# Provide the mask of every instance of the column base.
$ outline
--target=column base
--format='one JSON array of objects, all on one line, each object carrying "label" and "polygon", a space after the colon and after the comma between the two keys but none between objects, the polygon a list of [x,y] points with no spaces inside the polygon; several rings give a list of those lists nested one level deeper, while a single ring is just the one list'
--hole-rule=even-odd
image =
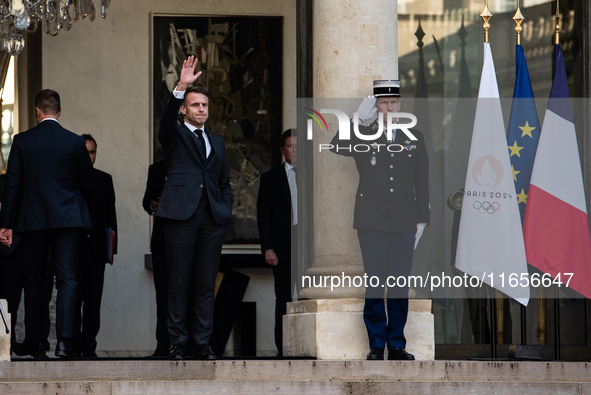
[{"label": "column base", "polygon": [[[316,299],[288,303],[287,313],[283,318],[283,356],[314,357],[320,360],[346,360],[365,359],[369,350],[368,337],[363,318],[364,299]],[[408,319],[405,328],[405,334],[407,341],[407,351],[415,355],[416,360],[434,360],[434,320],[431,310],[431,300],[417,299],[410,299]]]},{"label": "column base", "polygon": [[[0,318],[0,362],[10,361],[10,352],[11,342],[10,344],[11,337],[10,333],[6,334],[6,329],[1,317]],[[10,314],[8,314],[7,300],[2,299],[0,302],[1,303],[7,319],[9,326],[10,326],[11,319]]]}]

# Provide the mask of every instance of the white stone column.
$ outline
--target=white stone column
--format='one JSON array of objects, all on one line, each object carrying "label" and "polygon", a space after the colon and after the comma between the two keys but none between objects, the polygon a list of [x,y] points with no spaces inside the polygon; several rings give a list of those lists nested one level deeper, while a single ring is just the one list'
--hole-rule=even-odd
[{"label": "white stone column", "polygon": [[[323,0],[314,2],[313,40],[314,52],[314,98],[362,98],[371,94],[374,79],[398,79],[397,32],[397,2],[392,0],[357,1],[353,0]],[[344,157],[315,152],[314,164],[314,260],[309,275],[340,275],[343,271],[351,275],[363,274],[363,268],[356,231],[352,228],[354,199],[358,178],[354,161]],[[341,288],[336,291],[319,288],[304,290],[301,296],[305,298],[364,297],[363,288]],[[332,135],[314,135],[314,145],[330,142]],[[334,117],[327,116],[330,130],[334,133],[339,127]]]},{"label": "white stone column", "polygon": [[[398,79],[397,28],[397,2],[393,0],[358,1],[354,0],[323,0],[314,2],[313,40],[314,52],[314,98],[316,107],[318,99],[329,98],[333,99],[361,98],[372,94],[373,81],[379,79]],[[302,290],[299,297],[306,300],[289,304],[287,315],[283,318],[284,336],[284,355],[311,356],[321,359],[364,359],[369,349],[367,333],[363,321],[364,287],[342,287],[335,289],[310,287]],[[352,228],[354,202],[358,176],[354,161],[341,156],[314,152],[314,261],[306,273],[311,276],[340,275],[344,272],[350,276],[364,274],[363,265],[356,230]],[[405,332],[408,342],[408,348],[419,360],[434,360],[434,335],[430,301],[410,300],[408,321]],[[314,134],[314,146],[330,142],[332,134]],[[326,117],[333,135],[339,127],[334,117]]]}]

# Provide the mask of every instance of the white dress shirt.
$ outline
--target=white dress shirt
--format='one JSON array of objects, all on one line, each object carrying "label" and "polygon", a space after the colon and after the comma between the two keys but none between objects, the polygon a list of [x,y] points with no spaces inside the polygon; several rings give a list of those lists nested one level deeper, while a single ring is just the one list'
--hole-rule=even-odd
[{"label": "white dress shirt", "polygon": [[297,192],[296,173],[293,166],[286,162],[285,161],[284,166],[289,185],[291,197],[292,213],[293,214],[292,225],[297,225]]}]

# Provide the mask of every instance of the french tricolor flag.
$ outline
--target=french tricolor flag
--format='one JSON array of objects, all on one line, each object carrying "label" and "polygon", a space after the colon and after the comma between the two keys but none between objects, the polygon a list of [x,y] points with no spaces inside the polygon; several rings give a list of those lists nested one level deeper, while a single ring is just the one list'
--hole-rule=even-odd
[{"label": "french tricolor flag", "polygon": [[591,299],[591,240],[579,154],[562,51],[559,44],[554,45],[554,78],[534,163],[524,219],[524,238],[527,262],[555,278],[559,277],[564,284],[570,279],[568,286]]}]

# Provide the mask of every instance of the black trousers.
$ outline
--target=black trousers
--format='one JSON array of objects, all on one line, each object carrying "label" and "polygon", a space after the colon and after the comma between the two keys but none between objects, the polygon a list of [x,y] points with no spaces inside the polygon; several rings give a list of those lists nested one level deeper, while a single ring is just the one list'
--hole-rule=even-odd
[{"label": "black trousers", "polygon": [[84,235],[81,240],[79,279],[79,297],[77,301],[75,317],[73,345],[75,351],[79,353],[89,354],[95,352],[97,344],[96,338],[100,328],[100,313],[104,282],[105,260],[97,259],[91,253],[90,239]]},{"label": "black trousers", "polygon": [[161,351],[168,351],[170,347],[170,342],[168,332],[167,321],[168,309],[167,305],[168,301],[168,289],[169,277],[166,251],[161,252],[152,252],[153,278],[156,295],[156,308],[157,312],[156,333],[156,337],[157,343],[156,350]]},{"label": "black trousers", "polygon": [[278,265],[272,267],[274,278],[274,289],[276,298],[275,311],[275,325],[274,329],[275,341],[279,356],[283,355],[282,350],[283,331],[282,318],[286,313],[286,304],[292,301],[294,279],[297,277],[296,262],[297,264],[297,225],[293,225],[289,236],[284,237],[278,251],[276,251],[278,258]]},{"label": "black trousers", "polygon": [[[168,317],[168,297],[169,275],[166,251],[152,252],[153,278],[156,294],[156,307],[157,311],[156,334],[157,345],[155,350],[163,352],[168,352],[170,348],[171,343],[169,338],[167,321]],[[194,315],[192,307],[192,301],[188,298],[186,325],[188,333],[187,353],[191,353],[194,346],[194,340],[192,336]]]},{"label": "black trousers", "polygon": [[292,301],[291,286],[291,273],[292,269],[289,255],[278,257],[280,263],[276,266],[273,266],[274,284],[274,289],[276,298],[275,307],[275,326],[274,328],[275,342],[279,355],[283,355],[282,350],[282,318],[286,313],[286,304]]},{"label": "black trousers", "polygon": [[168,331],[171,344],[186,346],[189,340],[189,333],[187,317],[187,308],[190,300],[193,304],[194,320],[192,324],[192,336],[196,345],[207,344],[212,331],[215,290],[215,281],[220,263],[225,226],[217,225],[211,214],[210,210],[207,206],[185,221],[166,220],[164,227],[167,246],[169,276],[168,299]]},{"label": "black trousers", "polygon": [[54,280],[56,276],[56,271],[55,267],[49,255],[45,268],[45,276],[41,290],[43,301],[43,309],[41,319],[41,345],[46,351],[50,350],[49,336],[51,331],[50,304],[53,298]]},{"label": "black trousers", "polygon": [[[20,249],[18,247],[9,255],[0,255],[0,286],[0,299],[6,299],[8,304],[8,312],[11,316],[11,342],[16,342],[16,332],[17,314],[23,288],[24,284],[24,279],[21,260],[20,259]],[[2,322],[0,324],[0,330],[4,330]]]},{"label": "black trousers", "polygon": [[46,301],[43,292],[43,285],[46,278],[46,268],[48,255],[51,247],[51,260],[55,266],[57,286],[56,317],[56,332],[58,339],[72,339],[74,331],[74,321],[78,292],[78,273],[80,228],[61,228],[55,229],[25,232],[21,234],[19,245],[22,256],[25,296],[25,339],[30,342],[39,343],[43,340],[42,322],[44,314]]}]

